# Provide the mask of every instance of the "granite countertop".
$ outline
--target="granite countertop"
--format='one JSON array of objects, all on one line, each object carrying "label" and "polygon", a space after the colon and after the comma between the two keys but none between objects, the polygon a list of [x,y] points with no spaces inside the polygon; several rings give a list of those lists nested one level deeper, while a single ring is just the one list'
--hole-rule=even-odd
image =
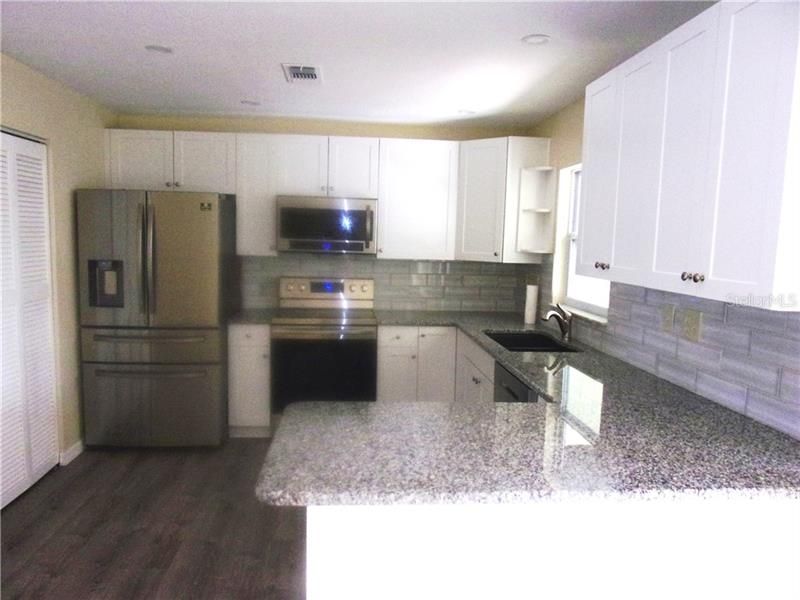
[{"label": "granite countertop", "polygon": [[527,404],[477,404],[420,402],[396,403],[301,403],[287,407],[268,453],[257,486],[257,496],[266,503],[282,505],[530,502],[553,497],[580,495],[781,494],[800,500],[800,442],[630,365],[577,343],[580,353],[511,353],[482,334],[485,329],[522,329],[522,318],[517,314],[376,311],[380,325],[456,326],[540,394],[540,401]]}]

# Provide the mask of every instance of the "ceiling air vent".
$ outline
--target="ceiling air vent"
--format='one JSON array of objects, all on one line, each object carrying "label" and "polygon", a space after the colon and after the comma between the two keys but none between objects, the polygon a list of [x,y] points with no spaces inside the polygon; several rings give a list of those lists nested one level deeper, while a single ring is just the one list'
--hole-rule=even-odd
[{"label": "ceiling air vent", "polygon": [[318,68],[311,66],[284,63],[282,66],[287,81],[291,83],[298,82],[319,82],[321,79],[321,75]]}]

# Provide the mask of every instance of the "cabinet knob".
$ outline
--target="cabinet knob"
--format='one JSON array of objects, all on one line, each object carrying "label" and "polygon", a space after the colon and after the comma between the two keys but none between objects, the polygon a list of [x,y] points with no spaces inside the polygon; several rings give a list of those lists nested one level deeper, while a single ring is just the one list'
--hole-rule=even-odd
[{"label": "cabinet knob", "polygon": [[411,359],[413,360],[416,359],[416,355],[411,355]]},{"label": "cabinet knob", "polygon": [[422,338],[425,338],[426,336],[426,334],[422,333],[424,334],[420,334],[421,339]]},{"label": "cabinet knob", "polygon": [[245,337],[249,339],[252,338],[252,334],[248,333],[247,334],[246,332]]},{"label": "cabinet knob", "polygon": [[601,267],[601,263],[598,261],[597,260],[594,264],[594,268],[597,269]]},{"label": "cabinet knob", "polygon": [[681,275],[681,279],[682,281],[686,281],[692,277],[692,274],[687,272],[682,272]]},{"label": "cabinet knob", "polygon": [[383,248],[379,248],[378,251],[379,253],[383,253]]},{"label": "cabinet knob", "polygon": [[606,270],[610,269],[610,264],[606,263],[604,263],[604,270]]},{"label": "cabinet knob", "polygon": [[180,182],[177,181],[174,183],[175,187],[179,187],[181,186]]},{"label": "cabinet knob", "polygon": [[493,254],[496,258],[498,256],[498,252],[494,252]]},{"label": "cabinet knob", "polygon": [[266,354],[262,354],[262,358],[266,359],[267,357],[268,359],[268,354],[264,353]]},{"label": "cabinet knob", "polygon": [[702,282],[706,279],[704,275],[699,273],[695,273],[692,278],[693,282],[697,283]]},{"label": "cabinet knob", "polygon": [[168,181],[169,182],[165,182],[166,187],[172,187],[173,183]]},{"label": "cabinet knob", "polygon": [[330,190],[328,191],[334,191],[335,189],[335,187],[334,186],[330,186],[328,189]]},{"label": "cabinet knob", "polygon": [[400,340],[401,338],[401,336],[400,335],[396,335],[395,338],[396,340]]},{"label": "cabinet knob", "polygon": [[321,192],[322,191],[326,191],[326,185],[325,187],[324,185],[320,187]]},{"label": "cabinet knob", "polygon": [[473,383],[477,385],[481,383],[481,380],[478,378],[473,376],[472,379]]}]

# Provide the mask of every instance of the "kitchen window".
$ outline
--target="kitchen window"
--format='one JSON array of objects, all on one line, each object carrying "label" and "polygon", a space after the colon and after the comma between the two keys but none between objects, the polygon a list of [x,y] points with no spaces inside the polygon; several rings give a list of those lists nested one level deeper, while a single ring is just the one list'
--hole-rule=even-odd
[{"label": "kitchen window", "polygon": [[567,217],[558,224],[558,241],[555,259],[554,278],[554,297],[568,307],[600,320],[605,320],[608,313],[610,282],[605,280],[576,274],[577,249],[580,214],[580,201],[582,174],[582,164],[577,164],[561,169],[559,176],[559,213]]}]

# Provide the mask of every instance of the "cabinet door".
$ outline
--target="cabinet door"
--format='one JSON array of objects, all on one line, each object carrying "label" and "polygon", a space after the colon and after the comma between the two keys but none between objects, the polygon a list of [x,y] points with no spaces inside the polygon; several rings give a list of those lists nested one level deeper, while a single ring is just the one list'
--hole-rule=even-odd
[{"label": "cabinet door", "polygon": [[493,402],[493,383],[467,358],[463,356],[459,358],[457,401],[461,403],[474,405],[481,404],[487,404]]},{"label": "cabinet door", "polygon": [[419,327],[419,339],[417,397],[419,401],[452,402],[455,394],[456,330],[450,327]]},{"label": "cabinet door", "polygon": [[712,166],[709,155],[710,127],[713,111],[713,90],[719,8],[718,4],[667,36],[657,45],[666,56],[664,131],[662,142],[662,162],[659,199],[656,211],[656,226],[651,285],[656,288],[685,293],[692,291],[692,284],[681,280],[681,273],[697,267],[698,240],[712,234],[700,226],[698,211],[706,202],[706,189],[707,175]]},{"label": "cabinet door", "polygon": [[617,72],[615,69],[586,87],[581,196],[579,212],[576,273],[609,279],[609,271],[599,269],[599,263],[611,263],[616,203],[620,137],[619,122]]},{"label": "cabinet door", "polygon": [[458,142],[426,140],[380,139],[380,166],[378,246],[378,257],[396,259],[452,260],[454,256],[458,161]]},{"label": "cabinet door", "polygon": [[124,130],[107,130],[108,160],[108,183],[111,188],[116,189],[164,190],[172,188],[174,180],[173,173],[173,133],[168,131]]},{"label": "cabinet door", "polygon": [[378,186],[379,140],[375,138],[347,137],[329,137],[328,189],[329,196],[374,198],[378,197]]},{"label": "cabinet door", "polygon": [[[613,248],[609,272],[611,280],[646,286],[652,269],[653,243],[655,235],[662,139],[663,133],[664,85],[666,74],[665,55],[656,44],[618,67],[618,97],[620,120],[619,161],[617,183],[617,195],[613,236]],[[586,222],[587,229],[593,227],[593,222]]]},{"label": "cabinet door", "polygon": [[400,346],[378,346],[377,398],[378,402],[405,402],[417,400],[417,351],[416,347]]},{"label": "cabinet door", "polygon": [[236,212],[237,254],[253,256],[273,256],[277,255],[276,232],[276,209],[274,184],[271,178],[272,144],[273,136],[260,134],[238,134],[237,138],[236,183]]},{"label": "cabinet door", "polygon": [[456,250],[456,259],[489,262],[501,262],[503,229],[508,138],[493,139],[462,142],[460,148],[460,156],[458,200],[458,220]]},{"label": "cabinet door", "polygon": [[328,138],[324,136],[290,135],[270,135],[271,149],[270,160],[267,166],[269,179],[272,192],[277,195],[294,195],[323,196],[327,194],[328,180]]},{"label": "cabinet door", "polygon": [[236,194],[236,135],[228,133],[186,132],[174,132],[174,186],[182,191],[211,192]]},{"label": "cabinet door", "polygon": [[792,87],[795,83],[798,45],[798,3],[755,2],[751,3],[721,3],[720,23],[712,129],[711,155],[718,168],[711,177],[702,214],[696,216],[703,225],[702,246],[696,258],[696,270],[704,274],[705,282],[693,285],[693,294],[722,300],[731,295],[770,294],[774,269],[784,181],[783,175],[792,116]]},{"label": "cabinet door", "polygon": [[255,346],[231,345],[229,352],[229,392],[228,415],[229,427],[268,427],[270,420],[270,369],[269,346]]}]

